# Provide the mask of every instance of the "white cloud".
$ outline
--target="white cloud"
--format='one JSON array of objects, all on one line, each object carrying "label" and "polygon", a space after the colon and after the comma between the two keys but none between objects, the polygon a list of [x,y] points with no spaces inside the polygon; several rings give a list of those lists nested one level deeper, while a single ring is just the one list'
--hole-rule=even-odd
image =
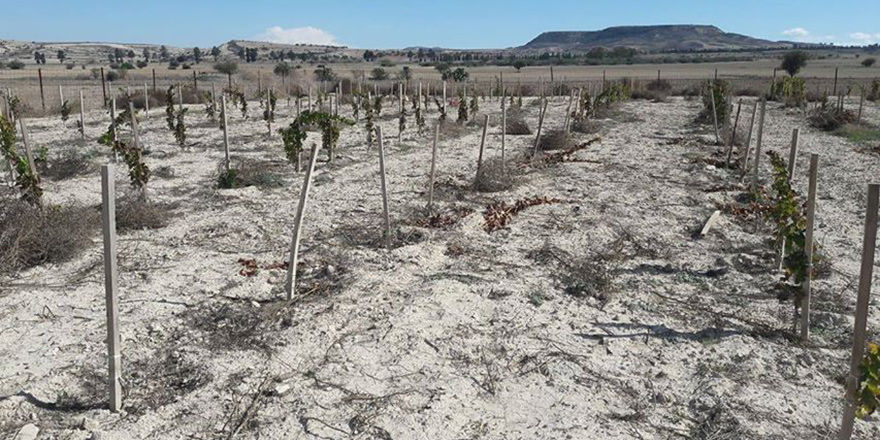
[{"label": "white cloud", "polygon": [[792,41],[804,43],[836,43],[837,37],[833,35],[813,35],[808,29],[801,27],[796,27],[782,31],[782,35],[789,37]]},{"label": "white cloud", "polygon": [[304,44],[327,45],[340,45],[335,36],[330,33],[319,28],[308,26],[309,27],[288,28],[286,29],[279,26],[274,26],[267,29],[255,38],[257,40],[285,44],[295,44],[299,43]]},{"label": "white cloud", "polygon": [[789,29],[782,32],[783,35],[791,37],[799,38],[803,38],[807,37],[811,34],[807,29],[800,27]]},{"label": "white cloud", "polygon": [[876,33],[854,32],[849,35],[852,40],[858,44],[869,44],[880,43],[880,33]]}]

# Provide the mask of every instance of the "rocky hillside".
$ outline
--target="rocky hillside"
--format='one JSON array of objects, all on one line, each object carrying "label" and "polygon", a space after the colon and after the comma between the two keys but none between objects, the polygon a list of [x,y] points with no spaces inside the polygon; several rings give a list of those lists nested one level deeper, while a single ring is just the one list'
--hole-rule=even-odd
[{"label": "rocky hillside", "polygon": [[697,25],[661,25],[657,26],[631,26],[613,27],[598,31],[571,31],[545,32],[518,49],[523,50],[535,50],[570,51],[587,50],[597,47],[628,47],[643,51],[652,52],[675,50],[701,50],[782,47],[789,44],[759,39],[739,34],[725,32],[715,26]]}]

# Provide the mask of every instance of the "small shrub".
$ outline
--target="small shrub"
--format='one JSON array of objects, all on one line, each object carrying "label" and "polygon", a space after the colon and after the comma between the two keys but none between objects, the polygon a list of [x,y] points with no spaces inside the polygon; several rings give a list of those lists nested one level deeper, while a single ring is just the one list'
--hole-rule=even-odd
[{"label": "small shrub", "polygon": [[263,188],[279,187],[283,186],[283,181],[280,175],[271,172],[265,162],[249,159],[240,161],[227,172],[222,161],[218,166],[218,187],[224,189],[240,188],[252,186]]},{"label": "small shrub", "polygon": [[546,151],[568,149],[571,145],[571,138],[569,134],[561,130],[551,130],[544,135],[542,134],[539,145],[540,151]]},{"label": "small shrub", "polygon": [[523,116],[521,111],[511,108],[508,113],[506,124],[506,134],[515,135],[528,135],[532,134],[530,129]]},{"label": "small shrub", "polygon": [[787,72],[793,78],[807,64],[808,56],[806,52],[797,50],[799,51],[792,51],[785,53],[780,67]]},{"label": "small shrub", "polygon": [[872,57],[871,58],[867,58],[862,61],[861,64],[864,67],[869,68],[876,64],[876,59]]},{"label": "small shrub", "polygon": [[839,108],[834,105],[829,104],[825,96],[816,108],[812,110],[808,118],[810,125],[815,128],[825,131],[836,131],[845,125],[855,123],[857,116],[853,111]]},{"label": "small shrub", "polygon": [[880,345],[868,342],[864,356],[861,362],[859,385],[857,392],[857,401],[858,409],[856,415],[860,418],[866,418],[874,413],[880,406]]},{"label": "small shrub", "polygon": [[866,97],[866,99],[873,102],[880,100],[880,79],[875,78],[872,82],[870,86],[869,91]]},{"label": "small shrub", "polygon": [[45,263],[61,263],[72,259],[82,251],[92,245],[92,236],[100,223],[98,212],[93,208],[70,206],[49,206],[42,208],[31,205],[23,201],[3,200],[0,204],[0,273],[8,274],[23,269]]},{"label": "small shrub", "polygon": [[730,102],[729,98],[730,94],[730,83],[722,80],[711,80],[704,83],[703,100],[703,109],[697,117],[697,122],[705,124],[712,124],[716,121],[712,114],[713,108],[712,100],[714,99],[714,108],[719,128],[723,126],[729,125],[730,114],[729,113]]},{"label": "small shrub", "polygon": [[10,61],[7,65],[8,68],[12,70],[21,70],[25,68],[25,64],[22,62],[18,60],[12,60],[14,61]]},{"label": "small shrub", "polygon": [[510,190],[514,188],[516,184],[516,178],[513,173],[517,170],[509,166],[505,167],[500,158],[493,158],[483,162],[477,174],[472,187],[475,191],[487,193],[491,193]]},{"label": "small shrub", "polygon": [[94,167],[90,161],[90,157],[77,149],[72,149],[65,152],[61,155],[49,160],[40,170],[42,176],[55,181],[60,181],[90,173]]},{"label": "small shrub", "polygon": [[787,107],[803,107],[807,103],[807,98],[805,82],[803,78],[787,77],[779,78],[771,87],[770,100],[782,100]]}]

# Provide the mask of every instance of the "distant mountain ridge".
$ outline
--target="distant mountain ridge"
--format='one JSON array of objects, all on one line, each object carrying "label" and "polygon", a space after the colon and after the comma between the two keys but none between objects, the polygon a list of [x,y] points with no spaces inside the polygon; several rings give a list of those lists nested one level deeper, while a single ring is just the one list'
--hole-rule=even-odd
[{"label": "distant mountain ridge", "polygon": [[566,31],[544,32],[526,44],[516,49],[522,51],[542,50],[547,51],[583,51],[599,47],[609,48],[620,47],[627,47],[646,52],[747,49],[791,47],[791,43],[765,40],[734,33],[725,32],[715,26],[705,25],[652,25],[650,26],[628,26],[612,27],[597,31]]}]

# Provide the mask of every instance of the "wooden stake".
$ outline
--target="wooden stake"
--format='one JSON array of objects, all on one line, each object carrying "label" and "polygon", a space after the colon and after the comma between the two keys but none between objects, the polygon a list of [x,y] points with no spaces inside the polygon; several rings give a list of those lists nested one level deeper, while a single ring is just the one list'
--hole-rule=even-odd
[{"label": "wooden stake", "polygon": [[384,153],[383,139],[380,126],[376,126],[376,131],[379,153],[379,159],[381,182],[381,189],[383,197],[383,211],[385,227],[384,236],[386,248],[390,250],[392,246],[391,226],[389,213],[388,200],[388,196],[386,184],[386,178]]},{"label": "wooden stake", "polygon": [[85,134],[84,111],[84,98],[82,90],[81,89],[79,93],[80,97],[80,117],[81,131],[81,135],[82,139],[85,139]]},{"label": "wooden stake", "polygon": [[138,126],[134,105],[132,100],[129,100],[129,109],[131,117],[132,139],[133,147],[139,149],[142,147],[139,141],[139,137]]},{"label": "wooden stake", "polygon": [[834,81],[833,86],[833,90],[832,95],[835,96],[837,95],[838,74],[839,69],[837,66],[835,69]]},{"label": "wooden stake", "polygon": [[564,125],[564,131],[567,135],[569,133],[570,125],[569,127],[570,123],[571,109],[573,104],[574,98],[574,93],[573,90],[570,94],[569,101],[566,112],[565,120]]},{"label": "wooden stake", "polygon": [[755,102],[755,103],[751,117],[750,124],[745,147],[745,151],[743,155],[741,167],[741,176],[745,176],[747,169],[750,152],[751,142],[752,136],[758,110],[759,102]]},{"label": "wooden stake", "polygon": [[502,111],[501,144],[501,162],[502,174],[504,174],[506,165],[505,160],[506,134],[507,119],[506,110],[506,93],[502,88],[502,100],[501,107]]},{"label": "wooden stake", "polygon": [[226,97],[224,94],[221,98],[221,108],[222,116],[223,132],[223,136],[225,156],[225,169],[228,175],[231,167],[229,149],[228,126],[228,122],[226,101]]},{"label": "wooden stake", "polygon": [[34,158],[32,153],[32,149],[30,148],[29,135],[25,126],[23,118],[19,118],[18,121],[20,126],[22,137],[22,141],[23,145],[30,168],[35,177],[39,180],[38,170],[37,170]]},{"label": "wooden stake", "polygon": [[801,299],[800,336],[803,341],[808,341],[810,336],[810,306],[811,284],[813,265],[813,238],[815,219],[816,198],[818,163],[818,154],[812,153],[810,159],[807,210],[807,222],[805,234],[805,252],[807,263],[807,270],[806,277],[803,284],[803,295]]},{"label": "wooden stake", "polygon": [[715,82],[712,82],[711,93],[711,99],[710,97],[712,111],[715,140],[716,145],[720,144],[720,138],[719,133],[717,113],[716,106],[716,99]]},{"label": "wooden stake", "polygon": [[40,88],[40,93],[42,110],[45,112],[46,108],[45,103],[44,89],[43,84],[42,69],[38,69],[39,84]]},{"label": "wooden stake", "polygon": [[859,106],[857,116],[857,125],[861,125],[862,114],[863,110],[864,98],[865,98],[864,94],[864,90],[863,87],[860,91],[860,95]]},{"label": "wooden stake", "polygon": [[152,87],[154,94],[157,90],[156,71],[154,67],[152,70]]},{"label": "wooden stake", "polygon": [[754,194],[757,190],[759,182],[759,170],[760,158],[763,136],[763,131],[766,109],[766,100],[762,98],[761,103],[761,108],[759,120],[756,144],[754,165],[753,170],[753,177],[751,185],[751,189]]},{"label": "wooden stake", "polygon": [[64,105],[64,99],[63,88],[60,84],[58,88],[59,90],[59,99],[61,107],[65,106]]},{"label": "wooden stake", "polygon": [[436,165],[437,151],[437,147],[439,135],[440,127],[439,121],[435,126],[435,131],[433,141],[431,164],[429,178],[429,200],[428,207],[429,211],[433,212],[434,188]]},{"label": "wooden stake", "polygon": [[539,116],[539,124],[537,129],[537,133],[535,143],[533,157],[537,157],[539,150],[541,135],[542,127],[546,112],[547,108],[547,101],[543,99],[543,104],[542,109]]},{"label": "wooden stake", "polygon": [[290,251],[290,257],[285,288],[287,299],[292,301],[296,278],[296,269],[298,262],[298,254],[300,242],[300,238],[305,210],[311,185],[311,179],[317,159],[319,145],[315,142],[312,146],[311,155],[306,172],[298,206],[294,221],[294,228]]},{"label": "wooden stake", "polygon": [[794,181],[794,175],[796,167],[796,157],[798,152],[799,144],[799,128],[794,128],[792,132],[792,137],[790,145],[790,150],[788,168],[788,176],[790,181]]},{"label": "wooden stake", "polygon": [[480,146],[476,174],[478,178],[480,173],[482,164],[485,144],[488,126],[489,121],[489,117],[488,113],[485,117]]},{"label": "wooden stake", "polygon": [[742,98],[738,102],[734,125],[732,129],[731,135],[729,141],[728,149],[726,157],[725,166],[727,168],[729,168],[734,145],[735,143],[738,124],[740,118],[740,114],[742,105]]},{"label": "wooden stake", "polygon": [[102,67],[100,68],[101,74],[102,91],[103,99],[103,107],[107,107],[108,101],[107,103],[106,82],[104,72],[104,68]]},{"label": "wooden stake", "polygon": [[[114,142],[118,140],[118,136],[116,124],[116,102],[115,98],[111,98],[111,105],[110,112],[111,122],[110,126],[112,133],[112,137]],[[114,151],[114,162],[118,162],[118,153]]]},{"label": "wooden stake", "polygon": [[122,406],[122,393],[120,381],[121,371],[121,350],[118,324],[119,304],[117,288],[118,284],[117,275],[116,227],[115,210],[115,173],[113,164],[102,165],[102,215],[104,250],[103,256],[104,264],[107,338],[108,363],[109,407],[111,412],[118,412]]},{"label": "wooden stake", "polygon": [[846,393],[845,397],[846,401],[841,429],[838,436],[838,440],[847,440],[851,438],[854,426],[854,420],[857,409],[856,402],[861,374],[860,367],[863,356],[866,337],[866,328],[875,254],[878,216],[878,199],[880,199],[880,184],[869,184],[868,189],[867,204],[860,274],[853,335],[853,344],[849,376],[845,379]]},{"label": "wooden stake", "polygon": [[143,86],[144,95],[145,103],[144,101],[145,114],[146,118],[149,118],[149,97],[150,99],[147,82],[146,84],[145,82]]}]

